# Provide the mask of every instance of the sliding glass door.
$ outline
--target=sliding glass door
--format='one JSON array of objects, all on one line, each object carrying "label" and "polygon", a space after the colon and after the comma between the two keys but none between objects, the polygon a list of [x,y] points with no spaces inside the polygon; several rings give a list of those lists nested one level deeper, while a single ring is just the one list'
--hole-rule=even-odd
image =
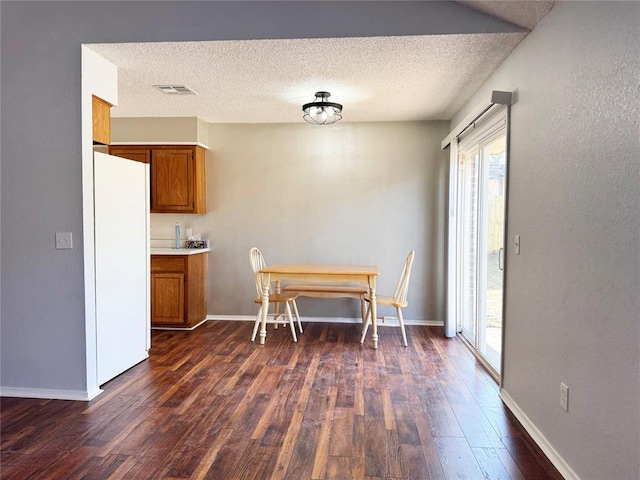
[{"label": "sliding glass door", "polygon": [[478,176],[480,163],[480,156],[477,147],[459,153],[459,177],[460,183],[458,191],[461,197],[458,203],[460,210],[458,216],[460,223],[458,231],[462,234],[458,245],[460,262],[459,281],[459,291],[461,331],[464,336],[475,344],[478,324],[477,319],[478,305],[477,290],[479,257],[478,253],[478,223],[479,217],[478,213],[479,180]]},{"label": "sliding glass door", "polygon": [[476,351],[496,372],[500,373],[503,317],[503,292],[506,171],[507,159],[506,118],[495,120],[488,126],[473,133],[458,143],[458,166],[457,211],[458,227],[457,256],[458,260],[457,277],[457,306],[460,332]]}]

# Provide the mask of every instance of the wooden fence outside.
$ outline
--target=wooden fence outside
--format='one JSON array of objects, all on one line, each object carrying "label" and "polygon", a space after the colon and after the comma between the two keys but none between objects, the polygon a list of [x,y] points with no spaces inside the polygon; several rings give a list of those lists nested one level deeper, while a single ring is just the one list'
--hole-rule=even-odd
[{"label": "wooden fence outside", "polygon": [[504,196],[500,195],[489,199],[488,210],[488,229],[487,246],[489,254],[496,253],[504,246]]}]

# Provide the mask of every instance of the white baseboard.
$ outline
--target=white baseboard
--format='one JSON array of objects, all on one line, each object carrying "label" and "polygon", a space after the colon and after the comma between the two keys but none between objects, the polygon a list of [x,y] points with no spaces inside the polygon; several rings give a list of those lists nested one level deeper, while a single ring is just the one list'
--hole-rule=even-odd
[{"label": "white baseboard", "polygon": [[90,401],[104,391],[98,388],[90,391],[66,390],[31,388],[7,387],[0,387],[0,396],[5,397],[33,398],[42,399],[65,400]]},{"label": "white baseboard", "polygon": [[578,476],[534,424],[505,390],[501,389],[500,396],[505,404],[522,425],[527,432],[561,474],[567,480],[581,480]]},{"label": "white baseboard", "polygon": [[[301,317],[301,322],[306,323],[354,323],[361,324],[362,322],[361,318],[335,317]],[[247,321],[254,322],[256,318],[255,316],[238,315],[207,315],[206,320],[233,321]],[[440,327],[444,325],[442,321],[428,320],[417,320],[405,319],[404,321],[405,325],[410,325],[433,326]],[[380,319],[378,322],[378,327],[383,327],[385,326]]]}]

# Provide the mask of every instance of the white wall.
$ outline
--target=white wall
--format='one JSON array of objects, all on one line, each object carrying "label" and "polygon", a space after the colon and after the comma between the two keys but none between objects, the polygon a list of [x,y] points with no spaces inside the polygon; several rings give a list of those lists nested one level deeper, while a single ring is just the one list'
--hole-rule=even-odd
[{"label": "white wall", "polygon": [[207,147],[208,141],[207,124],[196,117],[157,117],[153,118],[143,117],[121,118],[111,118],[111,145],[126,144],[142,144],[146,143],[155,144],[159,143],[174,144],[201,144]]},{"label": "white wall", "polygon": [[[85,331],[85,389],[64,397],[87,400],[96,396],[101,392],[98,382],[97,305],[99,298],[96,294],[96,256],[94,210],[94,158],[93,135],[93,105],[92,96],[94,95],[114,105],[118,105],[118,80],[117,67],[84,45],[81,50],[82,54],[82,99],[81,104],[82,140],[82,183],[83,227],[82,235],[84,255]],[[13,393],[17,396],[34,395],[33,391],[19,391]],[[49,393],[37,391],[38,396],[50,397]],[[5,386],[3,394],[7,391]]]},{"label": "white wall", "polygon": [[[640,326],[640,169],[638,80],[640,76],[640,2],[561,2],[553,8],[452,122],[454,126],[480,100],[487,97],[489,90],[517,90],[517,102],[512,108],[506,293],[504,390],[575,473],[584,480],[626,480],[640,477],[640,370],[639,366]],[[562,411],[559,402],[561,381],[569,385],[569,413]],[[521,235],[521,256],[513,255],[512,238]]]},{"label": "white wall", "polygon": [[[412,248],[416,253],[409,293],[410,304],[404,315],[409,320],[443,321],[443,273],[445,230],[444,220],[447,173],[447,155],[438,145],[448,130],[448,122],[398,122],[392,123],[335,124],[326,128],[303,123],[271,125],[211,125],[209,131],[210,149],[207,153],[208,214],[204,215],[152,214],[151,240],[172,239],[175,222],[180,221],[182,229],[190,228],[212,242],[212,251],[209,255],[209,291],[208,314],[213,315],[252,315],[256,314],[255,294],[248,253],[251,246],[259,246],[268,262],[335,263],[375,264],[380,267],[379,292],[392,295],[406,255]],[[359,318],[359,303],[351,300],[323,301],[302,298],[299,303],[303,316]]]}]

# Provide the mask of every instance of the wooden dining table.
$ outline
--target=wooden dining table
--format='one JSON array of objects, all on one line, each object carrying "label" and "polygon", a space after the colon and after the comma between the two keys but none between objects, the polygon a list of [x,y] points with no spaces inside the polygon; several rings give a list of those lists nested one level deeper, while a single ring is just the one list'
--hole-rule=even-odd
[{"label": "wooden dining table", "polygon": [[262,299],[260,339],[260,344],[264,344],[266,336],[266,325],[270,288],[271,282],[279,282],[285,280],[303,282],[332,283],[355,283],[366,285],[369,291],[372,325],[372,336],[373,348],[377,350],[378,338],[376,320],[377,316],[376,293],[376,279],[379,274],[379,269],[375,266],[304,264],[274,264],[260,270],[262,274]]}]

